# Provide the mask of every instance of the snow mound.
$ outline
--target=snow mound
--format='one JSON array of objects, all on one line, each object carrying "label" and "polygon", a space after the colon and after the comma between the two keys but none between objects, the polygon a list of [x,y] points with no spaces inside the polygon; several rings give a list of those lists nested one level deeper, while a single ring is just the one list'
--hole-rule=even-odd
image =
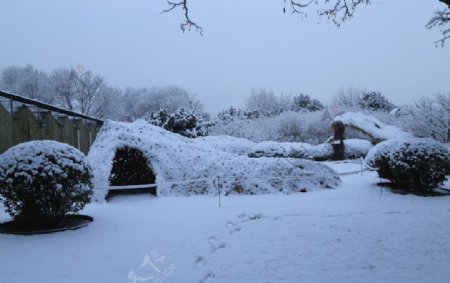
[{"label": "snow mound", "polygon": [[[141,120],[131,123],[118,122],[106,120],[90,150],[88,156],[94,171],[94,182],[97,192],[97,197],[106,192],[109,185],[109,178],[116,149],[123,147],[132,147],[141,150],[148,159],[150,167],[156,176],[158,195],[177,195],[212,194],[217,192],[217,177],[219,177],[221,189],[225,194],[232,193],[260,194],[265,193],[282,192],[286,193],[323,188],[332,188],[338,185],[340,181],[335,172],[327,166],[310,161],[302,160],[282,160],[267,158],[252,159],[246,156],[242,156],[216,149],[211,145],[214,138],[210,138],[211,144],[202,145],[201,140],[192,140],[170,132]],[[216,148],[231,148],[220,145],[220,138],[216,138]]]},{"label": "snow mound", "polygon": [[395,126],[387,125],[383,123],[377,119],[371,116],[365,115],[361,113],[348,112],[337,116],[334,118],[333,122],[341,122],[345,125],[354,128],[363,132],[370,136],[374,141],[380,141],[392,139],[397,138],[412,138],[413,136],[411,133],[405,132]]}]

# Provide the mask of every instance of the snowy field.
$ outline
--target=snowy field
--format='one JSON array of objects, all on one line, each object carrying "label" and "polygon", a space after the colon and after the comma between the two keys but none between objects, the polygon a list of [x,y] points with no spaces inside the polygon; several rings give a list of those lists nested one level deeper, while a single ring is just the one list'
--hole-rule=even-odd
[{"label": "snowy field", "polygon": [[[54,234],[29,236],[0,235],[0,282],[193,282],[443,282],[450,282],[450,197],[423,197],[395,194],[375,186],[379,180],[374,172],[365,172],[363,176],[356,174],[342,176],[342,184],[335,189],[323,189],[305,193],[247,196],[236,195],[222,198],[222,207],[218,208],[218,198],[210,196],[170,197],[153,198],[149,196],[117,197],[108,203],[88,205],[82,213],[93,216],[96,220],[86,228]],[[354,163],[328,163],[339,172],[357,171],[361,165]],[[8,220],[8,216],[0,211],[0,222]]]}]

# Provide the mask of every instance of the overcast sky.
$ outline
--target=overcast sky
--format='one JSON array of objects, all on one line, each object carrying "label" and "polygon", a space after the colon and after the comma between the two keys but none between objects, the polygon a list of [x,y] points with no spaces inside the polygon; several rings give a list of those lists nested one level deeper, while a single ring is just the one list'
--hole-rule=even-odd
[{"label": "overcast sky", "polygon": [[241,107],[252,88],[264,88],[279,93],[296,94],[303,92],[328,104],[333,94],[342,86],[350,85],[380,91],[395,103],[410,103],[420,97],[450,91],[450,41],[445,49],[437,48],[432,43],[440,37],[439,31],[425,30],[425,25],[436,10],[446,8],[437,0],[384,0],[360,9],[354,18],[339,28],[327,22],[327,18],[319,19],[312,10],[305,20],[296,15],[283,14],[283,0],[191,0],[191,18],[205,28],[203,37],[195,32],[182,33],[178,25],[183,19],[180,11],[166,14],[160,12],[167,7],[165,0],[0,0],[0,36],[2,40],[0,50],[0,66],[33,64],[37,68],[49,71],[57,67],[75,67],[81,63],[87,69],[105,77],[110,84],[119,87],[132,87],[177,85],[195,93],[205,105],[207,111],[214,112],[233,106]]}]

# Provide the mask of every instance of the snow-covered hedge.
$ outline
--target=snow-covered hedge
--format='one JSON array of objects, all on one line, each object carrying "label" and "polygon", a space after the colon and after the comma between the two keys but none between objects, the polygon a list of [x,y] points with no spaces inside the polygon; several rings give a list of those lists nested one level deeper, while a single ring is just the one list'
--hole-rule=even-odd
[{"label": "snow-covered hedge", "polygon": [[92,177],[92,171],[84,154],[72,146],[54,141],[45,140],[27,142],[15,146],[0,155],[0,196],[8,213],[14,218],[26,220],[35,219],[42,219],[50,217],[58,217],[78,212],[88,203],[93,192]]},{"label": "snow-covered hedge", "polygon": [[[283,143],[268,141],[256,144],[248,154],[251,157],[275,157],[300,158],[314,160],[318,161],[331,160],[334,154],[332,145],[328,143],[317,145],[313,145],[306,143]],[[344,155],[346,159],[356,159],[361,157],[365,157],[372,146],[371,142],[366,140],[354,139],[347,140],[344,140],[345,150]]]},{"label": "snow-covered hedge", "polygon": [[395,186],[403,189],[425,191],[431,191],[439,186],[442,182],[446,180],[446,176],[450,174],[450,154],[447,148],[435,140],[415,138],[413,139],[395,139],[386,141],[379,144],[372,148],[367,156],[365,161],[369,166],[377,168],[378,173],[381,178],[389,179]]},{"label": "snow-covered hedge", "polygon": [[[109,185],[109,179],[116,150],[123,147],[130,147],[139,149],[148,160],[149,165],[156,177],[157,191],[158,195],[184,195],[217,193],[217,183],[213,182],[219,175],[223,193],[238,193],[257,194],[275,192],[283,192],[287,193],[320,188],[333,188],[340,182],[335,172],[325,165],[305,160],[280,160],[269,158],[252,158],[224,151],[217,148],[228,148],[220,145],[220,141],[216,138],[211,145],[198,139],[190,139],[151,125],[145,121],[139,120],[133,123],[128,123],[109,121],[105,122],[89,152],[88,157],[94,169],[94,183],[100,198]],[[238,147],[240,143],[235,140],[233,151],[239,152]]]},{"label": "snow-covered hedge", "polygon": [[346,159],[357,159],[363,157],[364,159],[368,153],[373,146],[371,142],[367,140],[359,139],[346,139],[345,141],[344,139],[345,150],[344,154]]},{"label": "snow-covered hedge", "polygon": [[199,137],[194,139],[194,143],[196,143],[198,147],[210,146],[217,150],[235,154],[242,155],[248,155],[252,150],[256,144],[256,143],[249,140],[243,138],[239,138],[226,135],[216,135],[218,136],[213,136]]}]

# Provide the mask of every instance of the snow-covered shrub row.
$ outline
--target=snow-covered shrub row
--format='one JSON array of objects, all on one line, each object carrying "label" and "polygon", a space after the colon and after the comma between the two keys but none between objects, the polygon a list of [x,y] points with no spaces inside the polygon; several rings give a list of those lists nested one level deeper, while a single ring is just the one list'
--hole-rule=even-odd
[{"label": "snow-covered shrub row", "polygon": [[265,141],[267,142],[262,142],[255,145],[252,150],[249,154],[250,157],[274,157],[297,158],[311,159],[318,160],[322,160],[322,156],[324,161],[334,153],[330,144],[323,144],[315,146],[305,143],[285,143],[269,141]]},{"label": "snow-covered shrub row", "polygon": [[325,142],[332,134],[330,127],[330,120],[327,119],[322,111],[310,112],[301,112],[285,111],[279,115],[267,117],[265,116],[253,118],[249,116],[240,115],[234,116],[227,115],[227,119],[221,119],[217,118],[214,122],[215,125],[209,128],[209,135],[226,135],[240,138],[244,138],[255,142],[268,141],[268,140],[284,142],[305,142],[313,144],[319,144]]},{"label": "snow-covered shrub row", "polygon": [[[251,157],[277,157],[298,158],[309,159],[318,161],[331,160],[333,157],[334,152],[331,144],[325,143],[318,145],[313,145],[305,143],[283,143],[267,141],[256,144],[248,154]],[[344,154],[346,159],[354,159],[366,156],[372,146],[370,141],[358,139],[351,139],[347,140],[344,140],[345,150]]]},{"label": "snow-covered shrub row", "polygon": [[450,153],[446,147],[435,140],[427,139],[414,138],[412,139],[395,139],[382,142],[371,149],[365,160],[366,164],[377,169],[379,176],[390,180],[395,186],[403,189],[425,191],[431,191],[436,188],[446,180],[446,176],[450,174]]},{"label": "snow-covered shrub row", "polygon": [[344,149],[345,149],[344,154],[346,159],[355,159],[363,157],[365,157],[373,146],[371,142],[367,140],[359,139],[347,139],[343,141],[345,146]]},{"label": "snow-covered shrub row", "polygon": [[200,147],[204,147],[206,145],[220,151],[231,153],[239,155],[248,155],[253,149],[256,145],[258,144],[247,139],[242,138],[238,138],[226,135],[219,135],[217,136],[212,136],[200,137],[192,140]]},{"label": "snow-covered shrub row", "polygon": [[84,154],[72,146],[54,141],[43,140],[23,143],[15,146],[0,155],[0,196],[8,213],[15,218],[27,221],[31,219],[44,219],[50,217],[58,217],[78,212],[88,203],[93,192],[92,177],[92,170]]},{"label": "snow-covered shrub row", "polygon": [[142,120],[131,123],[116,122],[107,120],[104,124],[90,150],[88,157],[94,168],[94,183],[100,198],[104,194],[109,184],[109,178],[115,153],[118,148],[127,147],[139,149],[148,159],[150,168],[155,172],[158,195],[186,195],[210,193],[214,193],[218,190],[214,185],[215,177],[220,176],[223,193],[240,192],[250,194],[255,194],[275,192],[282,192],[286,193],[321,188],[335,187],[340,181],[335,172],[328,167],[311,161],[301,160],[281,161],[269,158],[262,158],[256,159],[227,152],[216,149],[221,147],[217,139],[215,147],[167,131],[161,128],[153,126]]}]

